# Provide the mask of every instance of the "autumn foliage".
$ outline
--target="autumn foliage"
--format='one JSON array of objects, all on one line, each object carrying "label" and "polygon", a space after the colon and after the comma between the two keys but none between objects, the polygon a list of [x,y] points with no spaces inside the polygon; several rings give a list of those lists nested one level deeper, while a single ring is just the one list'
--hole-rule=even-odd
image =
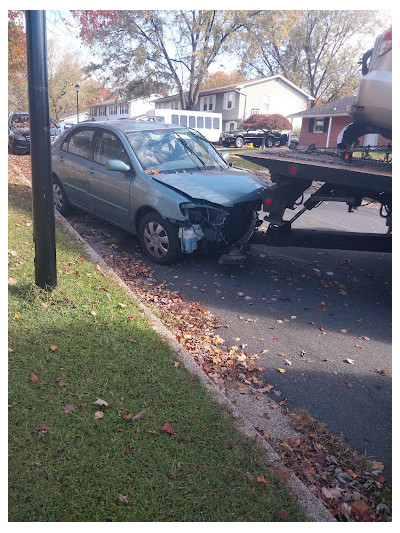
[{"label": "autumn foliage", "polygon": [[267,131],[274,130],[280,131],[285,130],[292,130],[292,125],[287,118],[282,115],[278,114],[253,114],[248,117],[242,124],[244,128],[250,128],[259,129]]}]

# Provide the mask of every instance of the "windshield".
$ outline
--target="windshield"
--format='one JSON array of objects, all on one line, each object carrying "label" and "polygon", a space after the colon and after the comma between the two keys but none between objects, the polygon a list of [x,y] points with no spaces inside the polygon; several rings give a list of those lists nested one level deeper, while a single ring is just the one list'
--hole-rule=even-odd
[{"label": "windshield", "polygon": [[202,170],[220,170],[229,168],[215,148],[197,131],[189,129],[180,129],[178,130],[158,130],[128,133],[127,138],[133,150],[143,169],[149,174],[190,172]]},{"label": "windshield", "polygon": [[13,114],[11,120],[11,125],[12,127],[23,128],[29,128],[29,115],[23,114]]}]

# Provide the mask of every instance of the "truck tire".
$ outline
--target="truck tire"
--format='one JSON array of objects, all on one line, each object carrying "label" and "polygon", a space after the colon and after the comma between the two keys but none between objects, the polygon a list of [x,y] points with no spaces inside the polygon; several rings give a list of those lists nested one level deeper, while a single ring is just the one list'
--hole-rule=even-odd
[{"label": "truck tire", "polygon": [[275,143],[275,141],[273,137],[267,137],[265,142],[265,146],[269,148],[273,147]]}]

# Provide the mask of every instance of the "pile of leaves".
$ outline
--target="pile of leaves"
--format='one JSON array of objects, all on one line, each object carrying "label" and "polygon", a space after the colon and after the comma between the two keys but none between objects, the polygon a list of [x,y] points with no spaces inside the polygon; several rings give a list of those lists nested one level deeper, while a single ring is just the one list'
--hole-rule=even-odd
[{"label": "pile of leaves", "polygon": [[[391,521],[391,492],[382,473],[383,465],[361,456],[343,440],[331,434],[325,425],[311,419],[308,415],[289,410],[285,399],[278,403],[283,407],[299,436],[295,439],[278,440],[260,432],[279,455],[283,465],[294,472],[325,505],[338,521]],[[139,300],[149,306],[213,382],[223,391],[227,380],[235,382],[241,387],[249,387],[256,390],[258,395],[273,392],[273,387],[263,381],[263,367],[258,364],[259,356],[246,354],[245,345],[228,346],[220,335],[221,331],[229,327],[196,302],[189,301],[179,292],[169,290],[153,276],[153,271],[145,261],[139,248],[132,253],[117,253],[117,245],[106,231],[85,229],[92,237],[95,233],[108,251],[102,255],[105,261],[129,287]],[[27,164],[27,158],[17,158],[13,161],[18,165],[26,176],[30,176],[30,169]],[[72,216],[69,221],[85,238],[77,216],[76,222]]]}]

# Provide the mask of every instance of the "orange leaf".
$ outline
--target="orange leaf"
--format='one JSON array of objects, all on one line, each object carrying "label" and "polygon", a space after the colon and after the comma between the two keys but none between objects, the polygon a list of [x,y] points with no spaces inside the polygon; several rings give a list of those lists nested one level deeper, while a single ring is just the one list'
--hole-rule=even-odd
[{"label": "orange leaf", "polygon": [[259,474],[261,475],[257,477],[257,481],[260,482],[262,482],[268,484],[268,483],[263,474]]},{"label": "orange leaf", "polygon": [[169,423],[165,423],[161,429],[166,432],[172,434],[176,433],[175,432],[173,425]]},{"label": "orange leaf", "polygon": [[38,383],[36,382],[40,381],[40,379],[38,375],[34,373],[31,373],[29,377],[29,378],[32,383]]},{"label": "orange leaf", "polygon": [[52,343],[49,348],[50,348],[51,351],[55,351],[60,348],[59,347],[59,346],[53,343]]}]

